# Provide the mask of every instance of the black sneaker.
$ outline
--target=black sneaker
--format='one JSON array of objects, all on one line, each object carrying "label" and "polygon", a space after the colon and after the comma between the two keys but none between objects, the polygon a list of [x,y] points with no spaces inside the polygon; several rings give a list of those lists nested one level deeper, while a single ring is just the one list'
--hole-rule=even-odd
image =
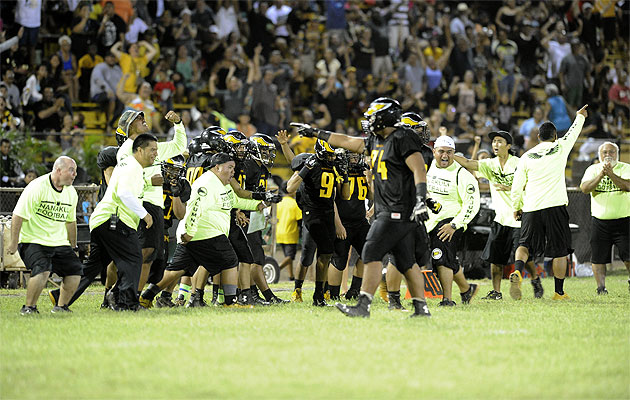
[{"label": "black sneaker", "polygon": [[502,300],[502,293],[494,290],[491,290],[486,296],[481,299],[485,300]]},{"label": "black sneaker", "polygon": [[201,296],[199,291],[194,292],[196,293],[191,294],[190,298],[188,302],[185,307],[187,308],[200,307],[206,307],[207,305],[203,299],[203,297]]},{"label": "black sneaker", "polygon": [[535,298],[542,298],[544,294],[544,290],[541,281],[539,276],[538,278],[530,280],[533,288]]},{"label": "black sneaker", "polygon": [[345,299],[348,300],[353,300],[358,299],[360,292],[359,294],[359,290],[354,289],[349,289],[346,293],[345,295]]},{"label": "black sneaker", "polygon": [[417,300],[413,300],[414,312],[410,317],[412,318],[417,317],[431,317],[426,301]]},{"label": "black sneaker", "polygon": [[248,290],[247,291],[243,290],[238,294],[237,299],[237,303],[241,305],[251,305],[252,300]]},{"label": "black sneaker", "polygon": [[598,287],[597,290],[597,295],[607,295],[608,293],[607,289],[604,287]]},{"label": "black sneaker", "polygon": [[328,307],[329,305],[325,300],[323,297],[316,297],[314,295],[313,300],[313,306],[318,307]]},{"label": "black sneaker", "polygon": [[250,296],[251,300],[250,299],[250,304],[256,306],[268,306],[272,303],[266,301],[265,299],[259,296]]},{"label": "black sneaker", "polygon": [[20,310],[20,314],[23,315],[39,314],[39,312],[37,308],[37,306],[29,306],[23,305],[22,309]]},{"label": "black sneaker", "polygon": [[474,298],[477,293],[479,289],[479,287],[477,284],[471,283],[468,291],[460,294],[462,301],[463,304],[469,304],[472,299]]},{"label": "black sneaker", "polygon": [[182,294],[180,294],[177,298],[175,302],[175,305],[178,307],[182,307],[186,305],[186,303],[185,296]]},{"label": "black sneaker", "polygon": [[55,314],[58,313],[71,313],[73,312],[69,309],[68,305],[64,305],[66,306],[55,306],[51,311],[51,313]]},{"label": "black sneaker", "polygon": [[401,311],[408,312],[408,311],[401,303],[400,297],[400,293],[396,293],[390,292],[388,293],[389,297],[389,301],[388,308],[391,311],[395,310],[396,311]]},{"label": "black sneaker", "polygon": [[108,289],[106,289],[104,295],[103,301],[101,305],[100,306],[101,309],[109,309],[110,307],[109,302],[107,298],[108,294],[110,290]]},{"label": "black sneaker", "polygon": [[340,296],[338,295],[331,295],[330,298],[330,300],[339,301],[341,300]]},{"label": "black sneaker", "polygon": [[336,303],[335,305],[339,311],[349,317],[357,317],[370,318],[370,312],[371,302],[367,295],[359,295],[358,303],[354,306],[350,306],[340,303]]},{"label": "black sneaker", "polygon": [[53,306],[56,306],[58,303],[59,298],[60,294],[60,290],[59,289],[55,289],[50,291],[49,290],[48,296],[49,294],[49,299],[50,299]]},{"label": "black sneaker", "polygon": [[456,306],[456,302],[453,301],[449,299],[444,299],[437,305],[440,307],[451,307]]},{"label": "black sneaker", "polygon": [[159,296],[155,302],[155,306],[158,308],[171,308],[176,307],[176,304],[173,302],[171,297],[165,297]]},{"label": "black sneaker", "polygon": [[270,304],[275,305],[281,305],[289,303],[291,301],[282,299],[275,295],[273,295],[269,302]]}]

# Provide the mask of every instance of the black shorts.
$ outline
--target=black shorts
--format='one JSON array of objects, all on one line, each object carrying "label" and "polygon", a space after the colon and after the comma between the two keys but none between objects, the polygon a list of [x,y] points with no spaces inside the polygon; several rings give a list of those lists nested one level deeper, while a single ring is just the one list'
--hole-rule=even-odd
[{"label": "black shorts", "polygon": [[362,254],[363,263],[376,262],[374,261],[382,262],[384,256],[390,251],[396,260],[396,268],[403,274],[415,264],[415,247],[414,243],[416,222],[397,220],[392,220],[387,217],[377,217],[370,227],[366,240]]},{"label": "black shorts", "polygon": [[154,250],[150,257],[146,261],[150,262],[155,260],[162,250],[163,244],[164,220],[164,210],[160,207],[147,202],[143,202],[143,206],[151,216],[153,220],[152,226],[148,229],[146,227],[146,222],[141,219],[138,230],[138,235],[142,249],[153,248]]},{"label": "black shorts", "polygon": [[615,245],[618,249],[620,258],[625,262],[630,261],[630,217],[611,220],[602,220],[592,217],[591,234],[590,242],[591,246],[591,262],[594,264],[605,264],[611,262],[612,246]]},{"label": "black shorts", "polygon": [[261,266],[265,264],[265,255],[263,247],[262,231],[255,231],[257,232],[248,233],[247,238],[249,245],[253,258],[253,263]]},{"label": "black shorts", "polygon": [[333,266],[342,272],[346,268],[348,260],[350,247],[352,247],[360,254],[362,253],[370,227],[370,226],[366,219],[362,219],[361,221],[343,224],[346,230],[346,240],[336,239],[334,244],[335,248],[333,255],[332,262]]},{"label": "black shorts", "polygon": [[178,243],[172,261],[167,265],[166,270],[173,271],[179,271],[184,270],[189,273],[193,274],[197,270],[198,266],[202,266],[213,276],[224,270],[238,266],[238,259],[228,239],[224,234],[213,238],[196,241],[192,241],[185,244]]},{"label": "black shorts", "polygon": [[157,254],[156,259],[152,262],[148,278],[147,283],[153,284],[157,284],[162,280],[166,266],[168,258],[168,241],[169,243],[168,235],[165,234],[161,253]]},{"label": "black shorts", "polygon": [[308,230],[316,245],[318,251],[318,255],[325,255],[332,254],[334,250],[334,241],[336,237],[336,234],[334,222],[334,212],[323,213],[321,212],[305,211],[303,215],[304,225]]},{"label": "black shorts", "polygon": [[31,270],[31,277],[47,271],[53,272],[62,277],[75,275],[82,276],[83,266],[79,259],[70,246],[45,246],[34,243],[19,243],[18,248],[19,254],[24,263],[26,268]]},{"label": "black shorts", "polygon": [[491,225],[491,230],[482,254],[482,259],[492,264],[499,265],[506,265],[509,263],[511,255],[514,253],[519,244],[521,229],[519,228],[504,226],[495,221],[493,221]]},{"label": "black shorts", "polygon": [[531,256],[540,256],[544,254],[545,257],[557,258],[566,256],[574,252],[571,246],[571,234],[569,226],[569,217],[566,206],[557,206],[531,212],[524,212],[522,215],[521,236],[519,242],[519,246],[527,247]]},{"label": "black shorts", "polygon": [[[416,224],[414,235],[415,247],[415,257],[416,263],[420,266],[431,266],[431,256],[430,258],[431,250],[429,244],[430,244],[430,240],[428,235],[424,224]],[[384,265],[390,263],[396,267],[396,258],[391,254],[387,254],[383,262]]]},{"label": "black shorts", "polygon": [[429,234],[431,246],[431,260],[433,269],[437,274],[437,266],[443,266],[452,270],[455,275],[460,269],[459,261],[457,255],[457,248],[463,232],[461,228],[456,230],[452,237],[450,242],[445,242],[439,239],[437,235],[440,227],[451,222],[453,218],[447,218],[447,219],[440,221],[436,227]]},{"label": "black shorts", "polygon": [[302,249],[300,261],[301,265],[305,267],[309,267],[313,263],[315,256],[317,246],[310,233],[303,222],[302,235]]},{"label": "black shorts", "polygon": [[237,256],[239,262],[249,264],[253,263],[254,259],[250,250],[247,237],[242,227],[238,226],[233,218],[230,227],[229,236],[229,240]]},{"label": "black shorts", "polygon": [[283,253],[285,257],[290,257],[292,260],[295,259],[297,252],[297,244],[287,244],[281,243],[280,246],[282,247]]}]

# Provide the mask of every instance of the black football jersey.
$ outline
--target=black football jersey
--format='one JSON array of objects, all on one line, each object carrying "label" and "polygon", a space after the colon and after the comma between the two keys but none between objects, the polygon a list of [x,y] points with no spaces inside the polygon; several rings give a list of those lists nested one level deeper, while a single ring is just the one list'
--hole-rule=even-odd
[{"label": "black football jersey", "polygon": [[395,220],[408,220],[415,204],[415,185],[413,173],[407,166],[405,161],[408,156],[416,152],[422,153],[422,144],[417,134],[411,129],[400,127],[386,138],[376,135],[370,135],[366,140],[366,148],[370,157],[374,186],[375,216],[382,215]]},{"label": "black football jersey", "polygon": [[251,191],[267,190],[267,181],[270,175],[268,169],[263,164],[259,165],[256,161],[252,160],[247,160],[243,163],[242,170],[244,175],[245,189]]},{"label": "black football jersey", "polygon": [[236,161],[235,164],[234,180],[235,178],[241,188],[246,189],[246,175],[245,166],[247,161],[243,161],[243,162]]},{"label": "black football jersey", "polygon": [[336,177],[333,168],[319,164],[312,168],[303,181],[303,186],[300,200],[305,211],[333,212],[334,208],[333,204],[335,192],[335,187]]},{"label": "black football jersey", "polygon": [[174,217],[173,206],[173,197],[171,187],[171,185],[165,182],[163,186],[164,211],[164,227],[165,235],[168,235],[168,229],[172,226]]},{"label": "black football jersey", "polygon": [[341,191],[337,193],[335,200],[340,218],[343,224],[365,220],[365,216],[366,212],[365,207],[365,203],[368,193],[368,185],[367,180],[363,173],[357,172],[350,172],[348,175],[350,196],[348,200],[342,199]]},{"label": "black football jersey", "polygon": [[117,164],[117,160],[116,155],[119,147],[113,146],[109,146],[104,148],[98,153],[97,158],[97,165],[101,170],[101,182],[97,198],[99,202],[102,199],[107,189],[107,184],[105,178],[104,172],[107,168],[111,167],[115,167]]},{"label": "black football jersey", "polygon": [[434,158],[433,151],[429,146],[423,144],[421,148],[421,153],[423,157],[425,165],[425,171],[429,171],[428,170]]},{"label": "black football jersey", "polygon": [[209,167],[212,154],[198,153],[189,158],[186,164],[186,178],[191,185],[192,185],[194,181],[204,173],[207,167]]}]

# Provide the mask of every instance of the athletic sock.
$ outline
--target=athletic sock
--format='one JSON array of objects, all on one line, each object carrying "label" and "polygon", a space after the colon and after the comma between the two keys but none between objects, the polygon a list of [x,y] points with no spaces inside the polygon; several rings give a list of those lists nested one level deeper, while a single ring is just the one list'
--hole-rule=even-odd
[{"label": "athletic sock", "polygon": [[400,300],[400,290],[396,291],[388,291],[388,296],[390,297],[394,296],[392,297],[398,297]]},{"label": "athletic sock", "polygon": [[231,305],[235,303],[236,301],[236,296],[234,295],[225,295],[225,305]]},{"label": "athletic sock", "polygon": [[319,295],[323,296],[324,291],[323,293],[324,282],[317,282],[316,280],[315,285],[315,296]]},{"label": "athletic sock", "polygon": [[362,295],[365,295],[369,301],[370,304],[373,300],[374,296],[368,293],[369,292],[360,291],[361,296]]},{"label": "athletic sock", "polygon": [[329,289],[329,285],[327,281],[324,282],[323,291],[324,293],[328,291]]},{"label": "athletic sock", "polygon": [[158,293],[159,293],[161,289],[156,285],[152,284],[150,284],[147,289],[146,289],[142,295],[143,298],[149,300],[153,300]]},{"label": "athletic sock", "polygon": [[350,289],[353,290],[360,290],[360,288],[362,284],[362,279],[361,277],[353,276]]},{"label": "athletic sock", "polygon": [[255,284],[250,286],[250,292],[252,296],[257,297],[259,295],[257,286]]},{"label": "athletic sock", "polygon": [[108,301],[107,300],[107,296],[109,292],[112,289],[110,288],[105,288],[104,296],[103,301],[104,302]]},{"label": "athletic sock", "polygon": [[515,263],[515,271],[519,271],[521,273],[521,277],[522,275],[525,264],[525,262],[520,260],[516,260]]},{"label": "athletic sock", "polygon": [[331,298],[338,298],[340,293],[340,285],[334,286],[336,285],[331,285],[329,286],[330,294]]},{"label": "athletic sock", "polygon": [[557,294],[562,295],[564,294],[563,287],[564,279],[562,279],[554,277],[555,287],[555,291]]},{"label": "athletic sock", "polygon": [[294,284],[294,288],[297,289],[301,289],[303,285],[304,281],[305,280],[296,279]]},{"label": "athletic sock", "polygon": [[180,283],[179,288],[179,297],[182,297],[187,300],[190,294],[191,286],[183,283]]},{"label": "athletic sock", "polygon": [[195,293],[200,301],[203,301],[204,299],[204,289],[196,288],[195,291]]},{"label": "athletic sock", "polygon": [[274,296],[274,295],[271,289],[269,288],[261,293],[263,294],[263,295],[266,301],[270,301]]},{"label": "athletic sock", "polygon": [[220,284],[213,284],[212,286],[213,298],[215,293],[218,295],[220,287]]}]

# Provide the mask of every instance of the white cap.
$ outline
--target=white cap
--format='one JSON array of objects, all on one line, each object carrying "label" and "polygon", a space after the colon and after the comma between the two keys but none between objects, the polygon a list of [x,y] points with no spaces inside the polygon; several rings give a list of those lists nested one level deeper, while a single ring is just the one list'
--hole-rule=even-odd
[{"label": "white cap", "polygon": [[461,12],[464,12],[468,10],[468,7],[466,3],[459,3],[457,6],[457,10]]},{"label": "white cap", "polygon": [[439,136],[434,143],[434,148],[443,147],[448,147],[454,149],[455,149],[455,145],[454,141],[451,137],[447,136]]}]

